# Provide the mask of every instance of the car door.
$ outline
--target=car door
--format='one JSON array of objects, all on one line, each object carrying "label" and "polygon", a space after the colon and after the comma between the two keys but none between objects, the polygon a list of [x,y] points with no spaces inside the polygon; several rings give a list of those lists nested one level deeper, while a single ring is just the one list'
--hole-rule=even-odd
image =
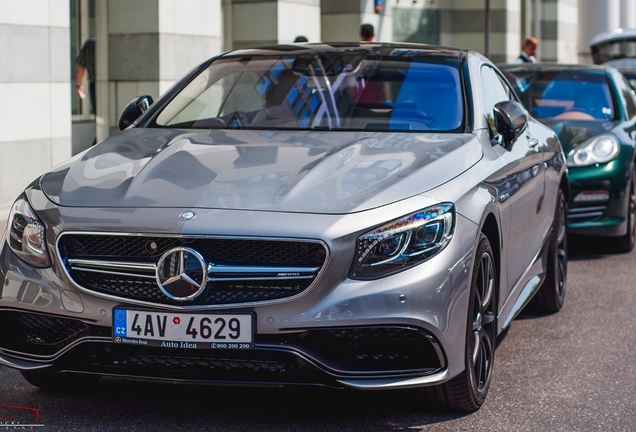
[{"label": "car door", "polygon": [[[545,187],[545,172],[542,148],[538,140],[533,137],[528,129],[522,133],[509,149],[501,154],[506,163],[503,172],[498,173],[506,180],[499,191],[498,199],[501,207],[508,210],[502,217],[509,217],[509,231],[502,245],[507,265],[502,271],[507,272],[508,286],[511,287],[518,283],[525,284],[526,280],[534,276],[534,272],[527,273],[526,271],[535,258],[542,245],[545,235],[541,227],[543,214],[542,210]],[[498,72],[491,66],[483,64],[480,71],[483,88],[486,113],[490,130],[491,142],[495,145],[503,145],[502,138],[495,129],[493,110],[496,103],[506,100],[515,100],[514,93]],[[503,297],[507,297],[509,293],[505,292]]]}]

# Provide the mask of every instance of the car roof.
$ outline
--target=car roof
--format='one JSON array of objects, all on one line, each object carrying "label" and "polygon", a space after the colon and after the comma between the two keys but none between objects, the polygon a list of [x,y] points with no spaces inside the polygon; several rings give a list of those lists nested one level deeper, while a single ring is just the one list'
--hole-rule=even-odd
[{"label": "car roof", "polygon": [[221,54],[221,58],[240,56],[280,55],[289,54],[293,55],[304,54],[342,53],[404,57],[428,57],[433,56],[461,58],[470,51],[455,48],[432,45],[412,43],[346,42],[335,42],[331,43],[305,43],[270,45],[244,49],[238,49]]},{"label": "car roof", "polygon": [[497,66],[502,70],[518,70],[531,72],[535,71],[552,72],[566,72],[595,73],[600,74],[615,68],[605,65],[589,65],[569,64],[547,63],[519,63],[515,64],[498,64]]},{"label": "car roof", "polygon": [[630,39],[636,39],[636,29],[624,28],[619,28],[614,30],[597,34],[590,42],[590,47],[601,43],[617,40]]}]

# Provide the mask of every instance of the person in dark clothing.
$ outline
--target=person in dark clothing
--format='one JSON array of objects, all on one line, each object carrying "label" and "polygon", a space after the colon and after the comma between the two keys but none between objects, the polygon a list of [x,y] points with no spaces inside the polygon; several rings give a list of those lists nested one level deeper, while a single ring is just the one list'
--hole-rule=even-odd
[{"label": "person in dark clothing", "polygon": [[533,37],[527,37],[523,43],[522,52],[516,60],[515,63],[536,63],[537,61],[535,57],[538,47],[539,43],[537,39]]},{"label": "person in dark clothing", "polygon": [[308,42],[308,39],[304,36],[297,36],[294,41],[294,43]]},{"label": "person in dark clothing", "polygon": [[375,37],[374,28],[372,24],[362,24],[360,28],[360,30],[359,37],[360,41],[373,41],[374,37]]},{"label": "person in dark clothing", "polygon": [[84,74],[86,73],[89,86],[89,95],[93,112],[95,112],[96,108],[95,81],[95,38],[91,37],[84,42],[78,55],[75,61],[76,67],[75,90],[79,97],[83,99],[86,97],[86,92],[83,86],[82,81]]}]

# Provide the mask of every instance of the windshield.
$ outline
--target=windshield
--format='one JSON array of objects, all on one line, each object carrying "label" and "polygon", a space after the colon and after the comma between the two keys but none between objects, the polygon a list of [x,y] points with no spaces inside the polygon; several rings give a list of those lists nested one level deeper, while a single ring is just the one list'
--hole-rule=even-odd
[{"label": "windshield", "polygon": [[217,60],[188,84],[163,110],[156,119],[156,125],[173,128],[331,130],[417,131],[458,131],[463,123],[463,103],[458,58],[422,58],[373,56],[354,54],[327,53],[323,54],[243,57]]},{"label": "windshield", "polygon": [[574,71],[531,71],[519,69],[504,71],[510,81],[515,87],[523,103],[535,118],[541,118],[561,120],[611,120],[615,118],[615,112],[607,77],[605,73],[594,73]]}]

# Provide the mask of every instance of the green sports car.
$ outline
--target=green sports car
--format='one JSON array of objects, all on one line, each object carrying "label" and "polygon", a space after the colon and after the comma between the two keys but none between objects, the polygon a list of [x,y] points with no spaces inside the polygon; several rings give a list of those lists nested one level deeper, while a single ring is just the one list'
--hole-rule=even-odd
[{"label": "green sports car", "polygon": [[558,135],[567,157],[571,190],[568,214],[568,229],[571,234],[609,237],[614,242],[617,250],[624,252],[632,250],[636,240],[635,211],[636,207],[635,178],[636,99],[633,91],[624,77],[617,69],[606,66],[596,66],[545,64],[528,64],[524,65],[504,65],[500,67],[518,93],[523,103],[535,118],[553,129]]}]

